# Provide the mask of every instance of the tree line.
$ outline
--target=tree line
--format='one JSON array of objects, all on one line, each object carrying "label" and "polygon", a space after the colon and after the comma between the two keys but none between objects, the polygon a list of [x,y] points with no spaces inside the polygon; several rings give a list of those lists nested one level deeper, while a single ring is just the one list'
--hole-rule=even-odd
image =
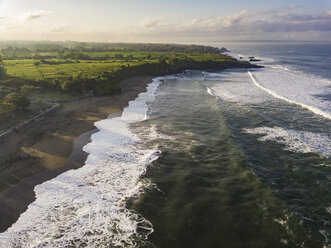
[{"label": "tree line", "polygon": [[[94,52],[163,52],[186,53],[211,53],[218,54],[225,51],[224,48],[220,49],[215,47],[199,45],[164,44],[127,43],[99,43],[77,42],[13,42],[13,44],[10,43],[1,49],[2,54],[4,55],[6,59],[53,59],[57,58],[78,59],[87,60],[92,59],[90,56],[83,53]],[[100,58],[92,58],[96,60]]]}]

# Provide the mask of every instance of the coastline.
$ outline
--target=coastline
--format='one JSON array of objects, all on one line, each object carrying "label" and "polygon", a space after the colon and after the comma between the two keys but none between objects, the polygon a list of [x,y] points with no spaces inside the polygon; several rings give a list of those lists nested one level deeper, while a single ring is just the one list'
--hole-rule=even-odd
[{"label": "coastline", "polygon": [[[79,101],[67,103],[61,108],[46,119],[20,132],[13,134],[0,144],[0,166],[2,162],[5,169],[0,168],[0,232],[7,230],[11,225],[17,221],[21,213],[25,212],[29,204],[35,200],[34,187],[57,176],[62,173],[71,169],[76,169],[84,165],[87,155],[81,148],[89,142],[91,134],[96,131],[94,123],[100,120],[105,119],[112,114],[122,112],[123,108],[128,106],[128,102],[133,100],[137,97],[139,93],[146,91],[147,84],[151,83],[154,78],[165,74],[152,73],[151,75],[129,77],[122,80],[118,84],[121,89],[121,94],[107,96],[87,98]],[[228,68],[258,68],[262,67],[252,64],[240,64],[235,66],[230,63],[221,67],[213,65],[220,70]],[[171,74],[179,73],[184,70],[179,68],[167,73]],[[207,69],[203,65],[201,69]]]},{"label": "coastline", "polygon": [[[139,93],[144,92],[148,83],[152,82],[153,76],[138,76],[122,80],[119,84],[122,90],[121,94],[103,97],[88,98],[80,101],[65,104],[61,109],[54,113],[47,119],[39,123],[11,136],[2,144],[0,144],[0,151],[6,151],[1,153],[0,157],[6,162],[3,158],[9,158],[19,155],[21,159],[13,162],[8,171],[2,170],[1,180],[0,205],[0,232],[4,231],[12,225],[27,208],[30,203],[34,201],[35,197],[33,190],[35,186],[53,178],[62,173],[71,169],[76,169],[84,165],[87,155],[81,148],[90,141],[91,134],[97,131],[94,126],[94,122],[107,118],[110,114],[114,114],[120,112],[127,106],[129,101],[133,100],[137,97]],[[9,173],[15,174],[9,176]]]}]

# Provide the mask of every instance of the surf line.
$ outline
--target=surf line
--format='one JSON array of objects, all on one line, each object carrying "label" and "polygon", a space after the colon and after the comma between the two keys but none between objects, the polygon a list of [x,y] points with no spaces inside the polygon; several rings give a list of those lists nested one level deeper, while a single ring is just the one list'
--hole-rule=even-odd
[{"label": "surf line", "polygon": [[262,86],[258,83],[254,77],[251,72],[248,72],[249,75],[255,85],[259,88],[273,96],[277,98],[285,101],[290,103],[298,105],[304,108],[309,110],[314,113],[320,115],[325,118],[331,119],[331,115],[317,108],[301,103],[294,101],[291,100],[281,96],[270,90]]}]

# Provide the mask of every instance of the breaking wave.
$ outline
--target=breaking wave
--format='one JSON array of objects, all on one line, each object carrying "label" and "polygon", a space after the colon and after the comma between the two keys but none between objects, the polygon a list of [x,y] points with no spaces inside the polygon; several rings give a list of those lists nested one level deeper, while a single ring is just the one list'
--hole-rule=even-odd
[{"label": "breaking wave", "polygon": [[331,138],[329,134],[325,133],[315,133],[282,128],[280,127],[260,127],[256,128],[250,128],[244,129],[244,133],[262,135],[259,139],[261,141],[274,141],[285,145],[285,149],[290,151],[297,152],[306,153],[313,152],[321,154],[327,157],[331,157]]},{"label": "breaking wave", "polygon": [[331,94],[330,85],[327,81],[311,78],[305,75],[301,75],[293,73],[281,72],[280,70],[267,69],[254,72],[247,72],[255,85],[266,92],[275,97],[290,103],[298,105],[326,118],[331,119]]},{"label": "breaking wave", "polygon": [[5,232],[0,235],[0,247],[114,247],[135,247],[140,242],[146,239],[153,230],[152,224],[148,220],[126,208],[127,200],[138,196],[146,187],[150,186],[150,182],[141,178],[151,162],[158,158],[160,153],[156,150],[142,148],[141,142],[142,138],[130,128],[130,124],[142,121],[149,117],[147,103],[153,101],[158,87],[164,78],[156,78],[147,88],[147,92],[142,93],[124,109],[121,117],[102,120],[94,124],[100,131],[92,135],[92,141],[83,148],[89,154],[84,166],[76,170],[70,170],[49,181],[35,187],[36,199],[20,217],[17,222]]}]

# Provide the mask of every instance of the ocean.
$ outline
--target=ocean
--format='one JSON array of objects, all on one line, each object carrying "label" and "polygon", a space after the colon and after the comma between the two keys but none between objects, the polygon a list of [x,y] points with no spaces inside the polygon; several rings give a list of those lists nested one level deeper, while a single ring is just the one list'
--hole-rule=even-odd
[{"label": "ocean", "polygon": [[209,247],[331,247],[331,43],[240,42],[210,44],[210,45],[229,48],[231,56],[245,60],[252,56],[260,60],[255,63],[265,66],[260,69],[234,69],[222,71],[206,71],[188,70],[179,74],[155,78],[143,93],[124,110],[121,116],[100,121],[95,124],[99,131],[91,136],[92,141],[83,148],[89,155],[85,165],[79,169],[69,171],[36,187],[36,200],[11,228],[0,235],[0,247],[158,247],[162,248]]}]

